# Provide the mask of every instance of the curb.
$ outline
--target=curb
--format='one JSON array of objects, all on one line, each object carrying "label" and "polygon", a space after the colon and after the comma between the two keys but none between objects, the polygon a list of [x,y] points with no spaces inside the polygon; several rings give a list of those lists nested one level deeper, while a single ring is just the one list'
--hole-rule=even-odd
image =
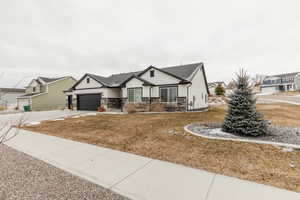
[{"label": "curb", "polygon": [[193,131],[189,130],[189,126],[193,125],[194,124],[190,124],[186,126],[185,125],[184,130],[187,132],[193,135],[204,138],[208,139],[223,140],[231,141],[244,142],[260,144],[264,144],[271,145],[287,147],[289,148],[300,149],[300,145],[291,144],[275,142],[270,142],[257,140],[239,139],[227,138],[219,137],[215,137],[203,135],[199,133],[194,133]]}]

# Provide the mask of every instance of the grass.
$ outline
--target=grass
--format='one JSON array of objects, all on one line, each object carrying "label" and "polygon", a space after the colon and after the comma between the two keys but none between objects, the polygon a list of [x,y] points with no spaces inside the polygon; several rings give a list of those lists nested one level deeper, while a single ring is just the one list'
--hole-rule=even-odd
[{"label": "grass", "polygon": [[287,92],[283,92],[275,93],[275,95],[300,95],[300,92],[298,91],[285,91]]},{"label": "grass", "polygon": [[[63,121],[48,121],[36,126],[26,127],[26,129],[51,135],[119,150],[137,154],[151,158],[163,160],[217,173],[257,182],[286,189],[300,192],[300,151],[288,152],[282,152],[281,149],[268,145],[228,141],[212,140],[197,137],[184,132],[183,127],[189,123],[198,122],[219,122],[223,120],[226,111],[225,107],[210,108],[209,111],[200,113],[177,113],[155,114],[107,115],[90,116],[86,117],[67,119]],[[290,126],[300,126],[299,118],[300,116],[300,107],[286,104],[268,104],[264,105],[258,105],[258,109],[264,113],[266,118],[279,125]]]}]

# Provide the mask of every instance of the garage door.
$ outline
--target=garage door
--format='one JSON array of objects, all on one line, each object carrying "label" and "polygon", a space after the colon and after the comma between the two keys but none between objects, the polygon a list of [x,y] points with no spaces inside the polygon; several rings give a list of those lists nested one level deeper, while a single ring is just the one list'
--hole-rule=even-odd
[{"label": "garage door", "polygon": [[101,94],[86,94],[82,95],[78,95],[77,98],[77,106],[78,110],[84,110],[93,111],[97,111],[98,107],[100,107],[101,98]]},{"label": "garage door", "polygon": [[276,87],[266,87],[262,88],[262,93],[266,94],[270,94],[275,93],[277,92]]}]

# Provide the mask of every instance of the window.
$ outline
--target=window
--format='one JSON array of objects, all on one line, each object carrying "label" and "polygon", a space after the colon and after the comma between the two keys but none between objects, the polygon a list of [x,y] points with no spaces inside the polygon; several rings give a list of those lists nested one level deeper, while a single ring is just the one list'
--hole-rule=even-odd
[{"label": "window", "polygon": [[177,100],[177,87],[163,87],[165,88],[160,88],[160,101],[163,102],[169,103],[174,102],[178,101]]},{"label": "window", "polygon": [[86,80],[88,85],[90,82],[90,78],[88,77]]},{"label": "window", "polygon": [[134,103],[141,102],[142,100],[142,88],[128,88],[128,100],[130,103]]},{"label": "window", "polygon": [[36,93],[36,87],[34,87],[32,89],[34,94],[35,91]]},{"label": "window", "polygon": [[152,70],[150,72],[150,77],[154,77],[155,76],[155,72],[156,71]]}]

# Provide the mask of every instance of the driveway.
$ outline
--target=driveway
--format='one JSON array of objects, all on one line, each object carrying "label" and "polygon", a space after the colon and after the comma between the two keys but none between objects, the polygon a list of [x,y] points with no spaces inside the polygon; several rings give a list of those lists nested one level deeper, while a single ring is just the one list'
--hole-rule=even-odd
[{"label": "driveway", "polygon": [[51,111],[46,111],[28,112],[22,113],[8,114],[0,115],[0,125],[2,125],[2,126],[7,123],[13,124],[17,124],[20,119],[23,118],[25,121],[25,123],[40,122],[42,121],[56,119],[61,118],[74,116],[83,114],[90,113],[90,111],[79,111],[61,110],[55,110]]},{"label": "driveway", "polygon": [[270,103],[279,102],[292,104],[296,105],[300,105],[300,95],[261,95],[256,97],[258,97],[258,103]]}]

